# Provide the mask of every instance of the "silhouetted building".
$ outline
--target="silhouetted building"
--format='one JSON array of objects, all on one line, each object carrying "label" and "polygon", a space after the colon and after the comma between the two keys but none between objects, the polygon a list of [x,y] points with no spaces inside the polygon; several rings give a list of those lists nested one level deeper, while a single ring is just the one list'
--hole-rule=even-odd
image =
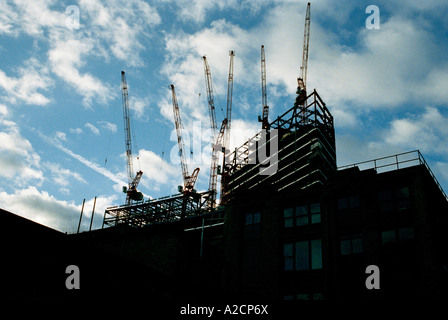
[{"label": "silhouetted building", "polygon": [[[262,190],[241,194],[226,210],[225,248],[228,267],[228,289],[233,294],[246,298],[282,300],[361,299],[441,298],[447,296],[447,266],[448,204],[447,199],[420,153],[417,151],[380,159],[337,171],[326,184],[312,188],[271,194]],[[366,267],[370,265],[377,265],[380,271],[380,290],[367,289],[365,283],[367,276]],[[360,171],[359,166],[369,165],[373,168]]]},{"label": "silhouetted building", "polygon": [[[1,269],[2,273],[10,275],[5,287],[12,297],[52,298],[108,296],[112,302],[123,296],[150,301],[211,302],[234,301],[274,301],[291,303],[300,300],[447,298],[448,274],[448,199],[419,150],[337,168],[333,118],[315,90],[269,125],[268,130],[259,133],[228,156],[230,160],[224,168],[223,206],[212,210],[208,204],[212,191],[186,193],[109,208],[105,212],[104,221],[108,228],[70,235],[60,233],[4,211],[0,212],[3,243],[10,243]],[[65,267],[77,264],[82,274],[81,289],[70,291],[65,286]],[[379,289],[368,289],[366,285],[366,268],[372,265],[379,267]],[[36,278],[27,274],[29,267],[37,273]],[[14,282],[24,274],[24,280]]]}]

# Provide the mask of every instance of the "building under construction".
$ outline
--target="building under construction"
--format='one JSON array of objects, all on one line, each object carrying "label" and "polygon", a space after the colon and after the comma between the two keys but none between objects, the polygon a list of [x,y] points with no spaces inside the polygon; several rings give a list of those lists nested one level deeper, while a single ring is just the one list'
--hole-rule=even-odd
[{"label": "building under construction", "polygon": [[[229,201],[237,194],[260,188],[267,188],[273,192],[298,188],[303,189],[316,185],[322,186],[336,170],[336,157],[333,118],[317,92],[313,91],[305,100],[306,109],[300,109],[296,105],[269,124],[270,130],[264,129],[233,152],[227,156],[227,163],[224,167],[221,199],[223,205]],[[172,196],[107,208],[104,218],[104,224],[110,226],[124,223],[134,226],[143,226],[153,223],[176,221],[180,219],[206,213],[212,210],[209,199],[215,191],[209,190],[204,192],[185,192]],[[264,165],[260,158],[270,160]]]},{"label": "building under construction", "polygon": [[[261,131],[231,152],[226,136],[231,128],[231,118],[234,51],[230,52],[227,113],[219,131],[216,124],[210,70],[204,58],[204,67],[214,145],[209,190],[199,192],[194,189],[198,168],[190,175],[185,162],[181,159],[183,182],[178,194],[157,199],[143,200],[137,191],[138,181],[143,173],[132,171],[130,136],[125,136],[128,164],[128,186],[124,189],[127,201],[124,205],[106,208],[102,229],[70,235],[54,234],[46,230],[46,237],[58,241],[45,241],[45,251],[58,252],[60,244],[73,249],[76,254],[64,254],[58,264],[76,264],[89,275],[84,291],[69,292],[56,281],[44,293],[52,298],[102,294],[122,303],[132,292],[132,299],[136,298],[135,290],[145,303],[165,301],[195,302],[250,301],[258,303],[270,301],[293,305],[299,300],[376,299],[448,299],[448,198],[420,152],[413,151],[337,168],[334,119],[316,89],[307,93],[306,84],[310,18],[310,7],[308,3],[305,23],[304,48],[296,98],[287,112],[268,121],[269,113],[266,97],[264,47],[261,48],[262,86]],[[372,290],[366,286],[366,266],[376,265],[381,273],[381,287]],[[172,84],[173,108],[181,158],[184,154],[180,113],[174,89]],[[122,82],[125,129],[129,128],[127,102],[127,88],[123,72]],[[53,261],[48,254],[47,263],[53,266]],[[9,221],[11,217],[4,213],[4,220]]]},{"label": "building under construction", "polygon": [[[153,223],[168,222],[213,211],[218,204],[216,198],[219,188],[220,194],[219,205],[224,205],[233,199],[236,194],[260,188],[268,188],[272,193],[295,188],[304,189],[316,185],[322,186],[336,169],[335,133],[333,117],[316,90],[307,95],[306,86],[310,25],[310,4],[308,3],[306,12],[302,61],[295,102],[289,110],[269,123],[269,108],[267,104],[266,81],[266,61],[263,44],[261,48],[262,115],[259,119],[262,124],[262,130],[253,137],[232,152],[229,151],[231,124],[233,85],[233,64],[235,53],[232,49],[230,53],[226,116],[218,133],[217,128],[211,71],[205,56],[203,56],[205,80],[208,102],[213,145],[210,173],[209,191],[198,193],[194,187],[200,168],[196,168],[189,176],[182,134],[182,122],[174,85],[169,85],[172,93],[174,120],[177,134],[184,186],[179,187],[180,194],[155,200],[144,201],[137,189],[138,184],[143,172],[139,171],[134,177],[132,158],[130,119],[127,86],[124,70],[122,73],[122,88],[125,140],[129,186],[123,188],[127,195],[125,205],[108,208],[105,212],[103,225],[112,226],[124,223],[137,227]],[[220,152],[224,152],[222,166],[218,164]],[[221,171],[221,185],[218,189],[218,171]]]}]

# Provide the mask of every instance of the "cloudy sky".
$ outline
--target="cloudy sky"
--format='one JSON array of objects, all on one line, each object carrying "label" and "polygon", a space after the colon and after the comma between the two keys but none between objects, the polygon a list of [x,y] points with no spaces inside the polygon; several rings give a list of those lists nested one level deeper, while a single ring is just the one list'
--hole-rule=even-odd
[{"label": "cloudy sky", "polygon": [[[225,111],[230,49],[235,51],[232,126],[232,144],[237,145],[261,129],[256,117],[261,114],[260,47],[264,43],[266,52],[268,102],[271,119],[292,107],[301,60],[306,1],[137,0],[119,1],[82,0],[67,2],[52,0],[0,0],[0,207],[65,232],[76,232],[82,201],[86,199],[83,230],[88,228],[94,197],[98,196],[93,228],[100,228],[105,207],[124,203],[125,197],[120,188],[127,182],[120,83],[121,71],[126,70],[134,135],[134,168],[144,172],[139,188],[148,197],[157,198],[175,193],[182,179],[178,161],[169,84],[175,85],[186,136],[199,143],[188,147],[197,161],[189,166],[190,172],[198,165],[201,169],[196,189],[207,190],[209,169],[208,116],[202,56],[206,54],[212,74],[218,123],[222,121]],[[421,151],[443,187],[448,190],[448,22],[448,2],[442,0],[422,1],[397,1],[317,0],[311,3],[311,30],[307,88],[316,88],[335,118],[338,166],[417,149]],[[379,29],[366,29],[366,8],[376,4],[380,11]]]}]

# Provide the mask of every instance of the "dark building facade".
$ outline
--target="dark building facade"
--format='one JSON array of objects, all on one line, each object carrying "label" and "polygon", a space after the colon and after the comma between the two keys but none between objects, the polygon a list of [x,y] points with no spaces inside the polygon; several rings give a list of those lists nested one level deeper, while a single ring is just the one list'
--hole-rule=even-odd
[{"label": "dark building facade", "polygon": [[[315,90],[268,126],[268,130],[260,133],[235,150],[223,171],[223,206],[213,209],[207,205],[211,191],[186,193],[107,209],[104,216],[106,228],[72,235],[64,234],[0,210],[3,243],[10,243],[0,270],[9,276],[5,287],[11,297],[45,299],[76,298],[104,296],[119,300],[123,297],[153,302],[156,306],[160,301],[198,302],[249,301],[256,303],[273,301],[290,304],[303,300],[439,299],[448,298],[448,199],[419,151],[414,151],[337,168],[333,118]],[[65,268],[70,265],[78,266],[82,275],[81,290],[67,290]],[[375,289],[369,285],[370,276],[375,276]]]},{"label": "dark building facade", "polygon": [[[129,226],[125,224],[78,234],[65,235],[2,210],[3,241],[10,243],[1,270],[8,275],[4,288],[11,298],[53,299],[51,300],[103,297],[117,299],[124,296],[158,306],[162,301],[223,303],[227,301],[276,302],[292,305],[301,300],[349,300],[446,299],[448,280],[448,238],[448,204],[446,196],[420,153],[416,151],[336,170],[323,185],[272,192],[268,189],[247,190],[239,194],[229,204],[214,211],[170,222],[155,223],[142,227]],[[78,265],[81,273],[81,290],[67,290],[65,268],[69,265]],[[379,289],[368,289],[366,268],[373,264],[379,268]]]},{"label": "dark building facade", "polygon": [[[418,151],[405,155],[414,157],[415,165],[379,173],[376,168],[361,170],[357,166],[337,171],[324,186],[275,194],[265,194],[261,191],[244,194],[227,208],[226,227],[227,261],[233,261],[229,270],[229,291],[244,297],[270,298],[276,300],[367,299],[434,298],[447,297],[447,224],[448,205],[446,197]],[[370,265],[378,266],[380,276],[380,289],[367,289],[366,284],[366,268]]]}]

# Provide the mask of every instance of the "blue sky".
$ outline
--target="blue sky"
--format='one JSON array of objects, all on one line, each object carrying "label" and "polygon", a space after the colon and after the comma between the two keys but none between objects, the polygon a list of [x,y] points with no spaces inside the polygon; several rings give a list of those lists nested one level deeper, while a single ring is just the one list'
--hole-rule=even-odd
[{"label": "blue sky", "polygon": [[[218,1],[210,0],[154,1],[130,0],[125,2],[92,0],[66,2],[49,0],[23,1],[2,0],[0,8],[0,207],[65,232],[75,232],[84,197],[86,201],[82,230],[88,229],[94,196],[98,198],[93,228],[100,227],[105,207],[125,203],[121,188],[126,181],[126,170],[120,83],[121,69],[126,71],[135,137],[134,168],[144,171],[140,187],[145,196],[156,198],[176,193],[182,178],[178,161],[169,84],[175,85],[184,126],[187,131],[195,125],[202,128],[202,135],[191,137],[201,142],[200,148],[190,148],[199,161],[189,166],[191,172],[197,164],[201,169],[196,189],[203,190],[208,188],[209,156],[207,129],[209,125],[202,57],[206,55],[212,72],[218,122],[222,121],[225,109],[229,50],[235,50],[234,88],[232,122],[232,145],[238,145],[261,129],[257,119],[261,111],[260,66],[260,45],[266,45],[267,89],[271,120],[292,107],[301,60],[306,1]],[[417,149],[421,151],[444,189],[448,190],[448,63],[446,56],[448,45],[448,3],[442,0],[424,1],[340,1],[320,0],[311,3],[311,30],[307,88],[316,88],[335,118],[338,166]],[[373,4],[380,8],[380,29],[367,29],[365,8]],[[79,28],[72,28],[76,11],[66,10],[71,4],[79,11]]]}]

